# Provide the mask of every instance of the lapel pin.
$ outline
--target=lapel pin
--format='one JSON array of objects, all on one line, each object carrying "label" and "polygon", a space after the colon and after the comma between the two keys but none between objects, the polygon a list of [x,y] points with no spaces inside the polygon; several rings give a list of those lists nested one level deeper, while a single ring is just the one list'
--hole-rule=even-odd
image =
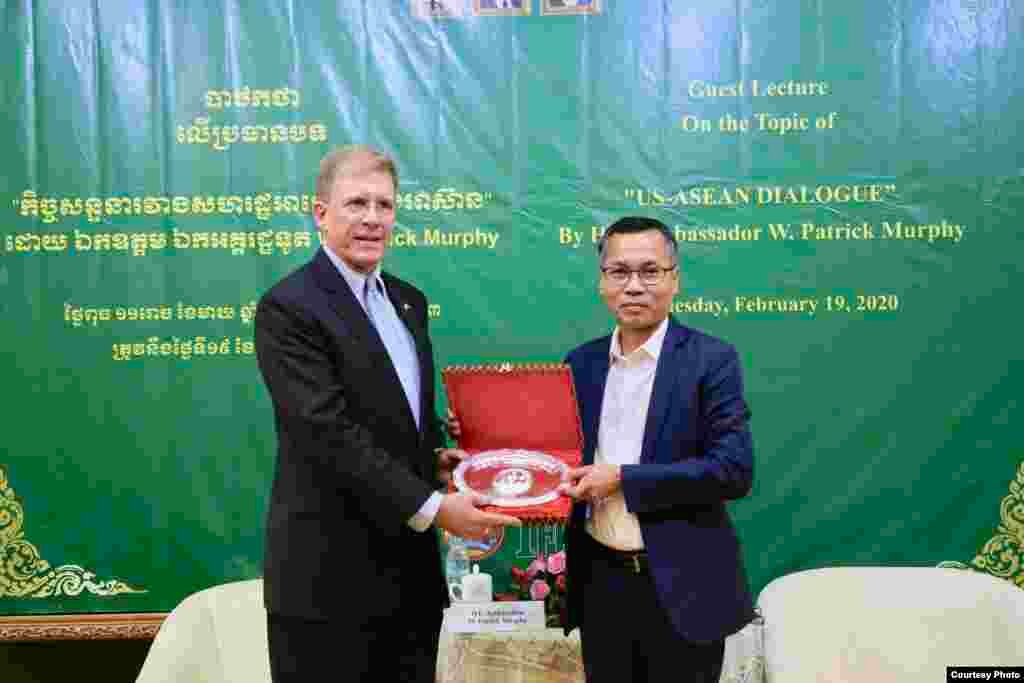
[{"label": "lapel pin", "polygon": [[407,311],[410,310],[411,306],[407,303],[403,303],[403,310]]}]

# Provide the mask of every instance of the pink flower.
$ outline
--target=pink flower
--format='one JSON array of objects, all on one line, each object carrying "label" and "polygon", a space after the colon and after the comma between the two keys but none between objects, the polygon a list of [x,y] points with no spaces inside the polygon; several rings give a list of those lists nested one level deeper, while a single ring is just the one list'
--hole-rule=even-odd
[{"label": "pink flower", "polygon": [[556,585],[560,592],[565,592],[566,590],[567,581],[566,583],[566,577],[563,573],[556,578]]},{"label": "pink flower", "polygon": [[553,554],[547,558],[547,571],[553,575],[558,575],[565,571],[566,565],[566,555],[564,550]]},{"label": "pink flower", "polygon": [[533,600],[544,600],[550,592],[550,588],[546,582],[541,580],[534,580],[530,587],[530,595]]},{"label": "pink flower", "polygon": [[521,585],[525,585],[529,580],[526,575],[525,571],[518,567],[513,566],[511,569],[511,574],[513,579],[517,584]]},{"label": "pink flower", "polygon": [[538,573],[546,571],[546,564],[542,555],[538,553],[537,557],[528,565],[526,572],[527,578],[532,580]]}]

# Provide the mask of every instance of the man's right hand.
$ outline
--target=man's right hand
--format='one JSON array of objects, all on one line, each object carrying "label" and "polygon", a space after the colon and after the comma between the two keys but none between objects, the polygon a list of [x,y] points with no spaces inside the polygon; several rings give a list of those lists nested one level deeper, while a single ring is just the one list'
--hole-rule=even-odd
[{"label": "man's right hand", "polygon": [[483,511],[478,507],[487,503],[485,498],[476,494],[458,493],[445,494],[435,518],[435,525],[459,537],[476,540],[483,540],[494,526],[521,526],[520,520],[511,516]]}]

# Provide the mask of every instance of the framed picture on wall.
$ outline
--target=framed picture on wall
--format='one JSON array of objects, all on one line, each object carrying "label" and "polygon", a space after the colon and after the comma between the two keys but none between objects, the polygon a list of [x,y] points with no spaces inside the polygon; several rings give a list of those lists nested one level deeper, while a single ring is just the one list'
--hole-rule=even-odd
[{"label": "framed picture on wall", "polygon": [[422,19],[460,17],[463,15],[462,6],[462,0],[411,0],[411,3],[414,15]]},{"label": "framed picture on wall", "polygon": [[602,10],[601,5],[603,0],[541,0],[542,14],[549,15],[600,14]]},{"label": "framed picture on wall", "polygon": [[498,16],[507,15],[511,16],[524,15],[529,15],[531,12],[531,5],[534,0],[473,0],[473,6],[474,14],[481,16]]}]

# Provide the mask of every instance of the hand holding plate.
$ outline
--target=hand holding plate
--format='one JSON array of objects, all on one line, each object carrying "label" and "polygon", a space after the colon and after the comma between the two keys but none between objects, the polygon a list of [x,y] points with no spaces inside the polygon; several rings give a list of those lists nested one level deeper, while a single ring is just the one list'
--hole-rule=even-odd
[{"label": "hand holding plate", "polygon": [[621,490],[621,466],[608,464],[585,465],[569,470],[566,476],[566,481],[559,486],[559,490],[564,494],[576,500],[598,502]]},{"label": "hand holding plate", "polygon": [[460,449],[439,448],[435,450],[438,460],[438,468],[439,478],[441,482],[447,485],[451,479],[453,470],[464,459],[469,456],[466,452]]},{"label": "hand holding plate", "polygon": [[455,493],[445,495],[435,518],[435,525],[457,536],[474,540],[484,540],[489,533],[491,528],[499,526],[521,526],[521,521],[514,517],[480,510],[479,506],[489,504],[487,498],[478,494],[468,493]]},{"label": "hand holding plate", "polygon": [[461,436],[461,425],[458,418],[450,407],[447,412],[446,425],[446,429],[449,435],[457,442]]}]

